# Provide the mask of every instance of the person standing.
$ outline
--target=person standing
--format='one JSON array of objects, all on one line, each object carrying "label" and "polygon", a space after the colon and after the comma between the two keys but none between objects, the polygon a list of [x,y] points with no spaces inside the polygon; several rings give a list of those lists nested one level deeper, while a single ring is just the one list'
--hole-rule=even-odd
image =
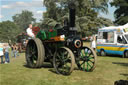
[{"label": "person standing", "polygon": [[26,31],[28,36],[31,38],[34,38],[35,36],[33,32],[32,31],[32,24],[29,24],[29,26]]},{"label": "person standing", "polygon": [[16,44],[14,44],[13,49],[15,59],[17,54],[16,48]]},{"label": "person standing", "polygon": [[9,48],[8,44],[6,44],[4,45],[5,57],[5,64],[8,63],[10,63],[9,54]]},{"label": "person standing", "polygon": [[11,48],[11,56],[14,57],[14,45],[12,43]]},{"label": "person standing", "polygon": [[17,44],[16,47],[16,56],[19,56],[19,49]]},{"label": "person standing", "polygon": [[0,51],[1,63],[2,65],[4,63],[3,58],[4,55],[3,46],[0,45]]},{"label": "person standing", "polygon": [[96,46],[96,39],[95,34],[92,39],[91,45],[91,49],[92,47],[95,52]]}]

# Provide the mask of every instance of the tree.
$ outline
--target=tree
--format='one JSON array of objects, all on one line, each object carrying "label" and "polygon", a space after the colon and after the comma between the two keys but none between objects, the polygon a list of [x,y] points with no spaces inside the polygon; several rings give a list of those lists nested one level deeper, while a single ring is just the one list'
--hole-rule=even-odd
[{"label": "tree", "polygon": [[[46,11],[47,9],[46,13],[43,14],[44,19],[42,23],[43,23],[43,26],[49,28],[49,27],[53,27],[56,25],[54,24],[59,24],[64,23],[62,22],[66,19],[68,19],[69,13],[69,4],[73,2],[75,4],[76,8],[76,26],[78,29],[78,31],[82,33],[82,32],[87,34],[90,33],[88,34],[93,34],[97,32],[98,31],[94,31],[92,30],[96,30],[100,27],[111,25],[112,25],[112,21],[109,20],[105,18],[98,17],[98,12],[102,12],[100,11],[107,13],[107,4],[108,0],[44,0],[44,4],[46,7]],[[92,31],[91,33],[87,32],[91,30]],[[109,21],[110,23],[107,22]]]},{"label": "tree", "polygon": [[35,22],[35,18],[33,18],[33,13],[29,11],[25,10],[24,11],[23,10],[21,14],[17,14],[12,17],[14,22],[22,29],[26,29],[30,23],[31,24],[33,22]]},{"label": "tree", "polygon": [[2,21],[4,22],[0,22],[0,41],[3,42],[8,42],[8,40],[10,40],[14,42],[15,42],[16,38],[17,35],[23,31],[23,30],[20,29],[14,22],[8,21]]},{"label": "tree", "polygon": [[113,2],[111,2],[111,6],[115,6],[117,8],[114,13],[116,20],[115,18],[115,23],[119,25],[123,25],[127,23],[128,23],[128,10],[127,12],[128,8],[128,0],[113,0]]}]

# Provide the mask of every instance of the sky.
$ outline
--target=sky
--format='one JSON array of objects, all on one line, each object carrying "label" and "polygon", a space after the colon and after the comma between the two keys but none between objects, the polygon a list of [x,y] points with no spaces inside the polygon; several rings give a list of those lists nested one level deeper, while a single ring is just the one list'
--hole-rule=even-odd
[{"label": "sky", "polygon": [[13,15],[18,14],[22,12],[22,10],[27,10],[32,12],[34,16],[34,19],[35,17],[37,21],[38,21],[43,18],[42,17],[43,12],[47,11],[46,10],[46,9],[43,5],[43,1],[41,0],[0,0],[0,21],[2,21],[11,20],[12,22],[12,16],[15,16]]},{"label": "sky", "polygon": [[[22,12],[22,10],[27,10],[32,12],[34,16],[35,19],[36,17],[36,21],[39,22],[42,18],[43,15],[42,15],[46,10],[45,6],[43,4],[43,0],[0,0],[0,23],[1,21],[5,21],[9,20],[12,21],[12,16],[15,16],[13,15],[18,14]],[[111,7],[109,4],[108,9],[109,13],[107,14],[105,14],[101,12],[100,14],[99,12],[99,16],[101,16],[112,20],[113,22],[114,20],[114,14],[113,14],[116,8],[115,7]],[[109,0],[111,1],[113,0]]]}]

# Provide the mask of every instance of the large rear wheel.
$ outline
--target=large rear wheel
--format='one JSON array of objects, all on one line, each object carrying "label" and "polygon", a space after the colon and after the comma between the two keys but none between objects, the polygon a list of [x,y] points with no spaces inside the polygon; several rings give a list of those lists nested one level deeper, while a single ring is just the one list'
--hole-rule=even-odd
[{"label": "large rear wheel", "polygon": [[42,66],[44,61],[45,51],[43,44],[39,38],[37,38],[29,40],[26,48],[26,56],[27,66],[31,67],[32,68],[38,68]]},{"label": "large rear wheel", "polygon": [[70,49],[66,47],[62,47],[62,48],[57,49],[57,51],[56,51],[54,56],[53,59],[53,64],[55,69],[58,74],[66,75],[70,75],[74,69],[75,65],[75,60],[74,55]]},{"label": "large rear wheel", "polygon": [[90,72],[88,71],[93,71],[95,69],[96,65],[96,60],[97,56],[95,52],[94,53],[94,49],[93,51],[90,47],[82,47],[80,51],[80,58],[78,62],[77,60],[77,65],[80,70]]}]

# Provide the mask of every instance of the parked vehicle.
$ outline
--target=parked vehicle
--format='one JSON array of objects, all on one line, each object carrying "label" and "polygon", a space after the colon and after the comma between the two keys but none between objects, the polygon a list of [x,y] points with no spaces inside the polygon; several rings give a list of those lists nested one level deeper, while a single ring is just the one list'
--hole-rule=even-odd
[{"label": "parked vehicle", "polygon": [[[75,10],[74,6],[72,6],[69,11],[70,11],[69,18],[70,16],[70,22],[66,22],[65,20],[64,26],[60,27],[55,26],[54,28],[45,30],[41,30],[38,32],[37,33],[36,38],[29,40],[26,49],[26,57],[27,65],[32,68],[38,68],[42,66],[44,62],[49,62],[53,65],[55,69],[58,74],[67,75],[71,74],[75,67],[75,63],[77,65],[80,70],[85,71],[92,71],[95,69],[96,63],[96,57],[97,57],[95,52],[89,47],[85,46],[83,46],[83,42],[79,35],[78,34],[77,30],[75,26]],[[69,23],[71,24],[68,24]]]},{"label": "parked vehicle", "polygon": [[112,26],[103,28],[98,30],[97,46],[97,51],[101,56],[105,56],[107,54],[112,54],[121,55],[123,57],[128,57],[128,24],[127,24],[123,26],[116,26],[118,27],[114,26],[116,27]]}]

